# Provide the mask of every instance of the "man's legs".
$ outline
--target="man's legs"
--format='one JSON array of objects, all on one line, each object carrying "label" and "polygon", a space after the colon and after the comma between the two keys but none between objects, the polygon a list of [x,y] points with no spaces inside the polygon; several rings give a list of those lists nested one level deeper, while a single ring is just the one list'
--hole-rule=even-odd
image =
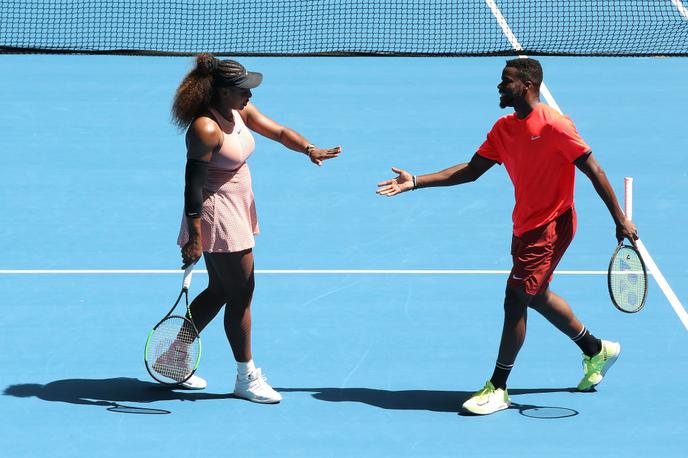
[{"label": "man's legs", "polygon": [[575,212],[573,208],[547,224],[512,238],[511,250],[513,266],[508,279],[504,305],[505,311],[504,322],[498,357],[493,375],[484,387],[463,404],[463,408],[471,413],[488,414],[507,408],[510,403],[506,389],[506,382],[525,337],[528,307],[534,308],[574,341],[583,350],[585,375],[578,386],[578,390],[589,390],[601,381],[604,374],[618,356],[620,349],[618,344],[596,339],[577,319],[566,301],[549,290],[549,282],[555,269],[573,238],[576,226]]},{"label": "man's legs", "polygon": [[548,285],[543,292],[535,296],[528,306],[541,314],[558,329],[574,341],[585,355],[591,357],[599,353],[601,349],[601,341],[593,336],[581,322],[577,319],[568,303],[560,296],[551,291]]},{"label": "man's legs", "polygon": [[505,389],[507,379],[525,339],[527,324],[527,311],[529,303],[533,300],[533,296],[526,294],[522,288],[511,285],[507,285],[504,304],[504,318],[503,327],[496,366],[492,376],[490,380],[494,387]]},{"label": "man's legs", "polygon": [[583,353],[583,363],[584,375],[576,388],[581,391],[590,391],[601,382],[606,372],[615,362],[619,356],[621,347],[619,343],[598,339],[577,319],[568,303],[562,298],[546,287],[544,292],[535,296],[529,306],[541,314],[556,327],[574,341],[579,347]]},{"label": "man's legs", "polygon": [[481,415],[490,414],[508,408],[511,404],[506,387],[506,381],[525,339],[527,323],[527,310],[533,296],[526,294],[523,287],[508,284],[506,289],[504,305],[504,320],[497,362],[492,376],[483,389],[477,392],[463,404],[463,409],[471,413]]}]

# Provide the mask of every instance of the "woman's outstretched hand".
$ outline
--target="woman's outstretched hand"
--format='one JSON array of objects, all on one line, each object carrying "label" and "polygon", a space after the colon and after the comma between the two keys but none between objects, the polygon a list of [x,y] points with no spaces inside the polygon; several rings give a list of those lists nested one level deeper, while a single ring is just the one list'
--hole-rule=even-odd
[{"label": "woman's outstretched hand", "polygon": [[335,158],[343,151],[340,145],[336,147],[327,149],[316,148],[318,147],[311,148],[307,151],[307,155],[312,162],[317,165],[321,167],[323,161]]}]

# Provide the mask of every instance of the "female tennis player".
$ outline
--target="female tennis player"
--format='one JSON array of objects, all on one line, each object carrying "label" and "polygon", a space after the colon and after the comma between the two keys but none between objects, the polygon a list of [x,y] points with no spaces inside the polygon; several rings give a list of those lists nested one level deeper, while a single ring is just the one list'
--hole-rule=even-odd
[{"label": "female tennis player", "polygon": [[[178,242],[185,265],[196,262],[203,254],[209,275],[208,287],[195,298],[190,306],[194,322],[200,333],[226,303],[224,326],[238,369],[234,392],[237,397],[260,403],[277,403],[283,398],[267,382],[266,378],[253,362],[251,347],[251,316],[250,309],[254,288],[254,235],[259,232],[250,171],[246,162],[254,149],[253,131],[305,155],[313,163],[319,166],[326,160],[337,157],[342,148],[321,149],[312,144],[297,132],[281,125],[263,114],[250,101],[252,90],[262,82],[262,74],[248,71],[239,63],[231,60],[218,60],[213,55],[205,53],[197,56],[195,67],[183,80],[177,90],[172,109],[174,123],[186,131],[187,160],[185,173],[184,214]],[[182,385],[191,389],[203,389],[207,384],[201,377],[194,376]]]},{"label": "female tennis player", "polygon": [[493,374],[484,387],[463,403],[463,410],[475,414],[489,414],[508,408],[511,403],[506,387],[506,383],[525,338],[528,307],[536,310],[575,343],[582,350],[584,374],[576,388],[581,391],[590,391],[601,382],[606,372],[618,358],[621,348],[619,343],[596,338],[578,319],[567,302],[550,289],[554,271],[572,240],[576,229],[576,215],[574,205],[574,180],[576,166],[588,177],[613,218],[617,240],[627,238],[633,242],[637,237],[637,227],[626,219],[606,175],[587,144],[579,135],[571,119],[540,103],[539,94],[543,76],[542,67],[536,59],[522,58],[507,61],[498,88],[501,108],[514,107],[514,112],[499,119],[469,162],[460,164],[436,173],[416,176],[404,170],[393,168],[396,178],[379,183],[378,193],[387,197],[418,188],[457,185],[475,181],[495,164],[504,164],[515,188],[514,226],[511,249],[513,266],[507,281],[504,305],[504,321],[498,355]]}]

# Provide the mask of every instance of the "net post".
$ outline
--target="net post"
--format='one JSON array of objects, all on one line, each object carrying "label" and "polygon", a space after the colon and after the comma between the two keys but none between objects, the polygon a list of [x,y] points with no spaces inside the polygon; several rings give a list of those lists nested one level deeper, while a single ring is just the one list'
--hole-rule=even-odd
[{"label": "net post", "polygon": [[633,188],[633,177],[624,177],[624,212],[626,217],[629,221],[632,220],[632,209],[633,203],[632,194]]}]

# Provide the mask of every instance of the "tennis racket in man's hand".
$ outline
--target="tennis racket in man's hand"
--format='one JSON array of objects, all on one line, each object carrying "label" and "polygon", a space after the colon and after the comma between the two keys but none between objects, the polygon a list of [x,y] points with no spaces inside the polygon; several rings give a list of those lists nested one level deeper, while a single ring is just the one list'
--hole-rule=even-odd
[{"label": "tennis racket in man's hand", "polygon": [[[632,245],[624,244],[621,239],[611,258],[608,270],[608,288],[611,299],[615,307],[621,311],[628,313],[634,313],[640,311],[644,306],[647,294],[647,270],[644,262],[636,246],[637,234],[633,226],[633,234],[623,234],[632,238]],[[630,223],[632,216],[632,178],[625,178],[625,212],[626,218]]]},{"label": "tennis racket in man's hand", "polygon": [[608,286],[611,299],[615,307],[623,312],[630,313],[634,313],[639,311],[643,308],[647,294],[647,272],[645,264],[637,249],[633,246],[622,243],[618,245],[611,258],[608,270]]},{"label": "tennis racket in man's hand", "polygon": [[[149,334],[146,343],[144,355],[145,366],[149,373],[156,381],[168,385],[177,385],[186,381],[193,375],[197,368],[201,357],[201,342],[199,334],[191,316],[188,300],[188,290],[191,283],[193,264],[185,268],[182,289],[174,304],[167,314],[153,329]],[[172,314],[183,296],[185,298],[186,310],[186,316],[174,315]]]}]

